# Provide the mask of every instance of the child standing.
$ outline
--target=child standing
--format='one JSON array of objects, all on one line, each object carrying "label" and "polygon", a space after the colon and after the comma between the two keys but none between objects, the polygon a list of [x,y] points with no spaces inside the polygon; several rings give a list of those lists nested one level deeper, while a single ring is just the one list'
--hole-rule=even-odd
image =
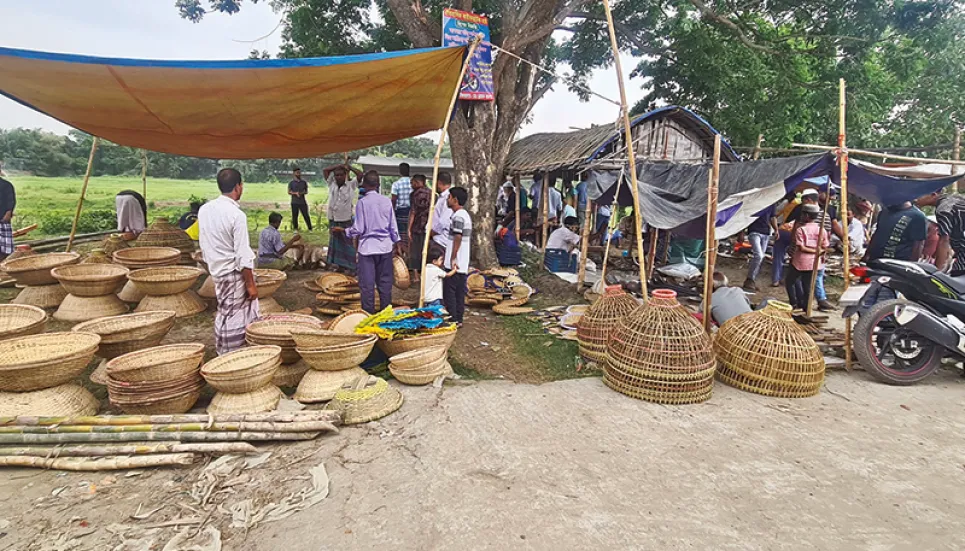
[{"label": "child standing", "polygon": [[[819,207],[815,204],[807,204],[802,207],[798,225],[793,237],[794,249],[785,282],[789,301],[793,308],[806,309],[810,292],[812,273],[820,235],[822,251],[826,251],[830,244],[830,239],[827,232],[823,232],[821,226],[816,221],[821,212]],[[823,254],[818,265],[819,270],[825,266]]]},{"label": "child standing", "polygon": [[445,251],[434,242],[430,247],[428,255],[429,264],[426,267],[425,296],[425,305],[430,306],[443,305],[443,293],[444,279],[449,276],[455,273],[454,271],[448,273],[442,268],[445,254]]},{"label": "child standing", "polygon": [[444,257],[444,268],[455,273],[445,279],[443,287],[443,303],[453,322],[461,326],[464,314],[467,278],[469,269],[472,228],[472,220],[465,208],[468,198],[468,193],[464,188],[454,187],[449,190],[449,195],[447,200],[448,206],[452,213],[449,231],[449,238]]}]

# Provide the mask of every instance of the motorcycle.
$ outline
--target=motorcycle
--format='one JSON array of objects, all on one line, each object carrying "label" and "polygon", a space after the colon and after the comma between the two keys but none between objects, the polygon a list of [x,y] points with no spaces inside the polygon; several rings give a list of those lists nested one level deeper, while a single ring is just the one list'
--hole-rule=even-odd
[{"label": "motorcycle", "polygon": [[861,364],[877,379],[890,384],[909,385],[922,380],[938,369],[946,356],[965,361],[965,277],[951,277],[929,264],[879,258],[868,263],[868,275],[872,284],[858,303],[845,309],[844,317],[859,313],[859,319],[854,328],[854,351]]}]

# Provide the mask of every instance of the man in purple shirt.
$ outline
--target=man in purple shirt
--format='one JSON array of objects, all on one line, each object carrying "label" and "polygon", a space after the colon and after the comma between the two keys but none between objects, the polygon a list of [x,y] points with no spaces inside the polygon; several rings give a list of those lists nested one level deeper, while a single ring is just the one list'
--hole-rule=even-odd
[{"label": "man in purple shirt", "polygon": [[345,232],[346,237],[358,240],[358,267],[357,272],[361,296],[362,309],[370,313],[375,313],[375,290],[377,286],[382,309],[391,304],[393,280],[393,255],[398,253],[400,239],[396,219],[391,200],[379,194],[380,182],[379,174],[373,169],[365,174],[362,184],[363,196],[357,202],[354,224],[348,228],[331,228],[333,232]]}]

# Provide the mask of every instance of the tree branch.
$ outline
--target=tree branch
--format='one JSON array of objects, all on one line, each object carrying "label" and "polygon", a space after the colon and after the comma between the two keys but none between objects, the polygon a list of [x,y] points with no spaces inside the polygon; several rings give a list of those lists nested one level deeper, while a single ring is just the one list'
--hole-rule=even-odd
[{"label": "tree branch", "polygon": [[718,13],[701,0],[688,0],[692,5],[697,8],[702,17],[716,23],[729,29],[736,35],[740,42],[750,49],[771,55],[781,55],[780,52],[756,43],[747,36],[738,24],[726,17]]},{"label": "tree branch", "polygon": [[439,33],[433,32],[434,26],[429,22],[428,15],[422,6],[421,2],[414,3],[409,0],[386,0],[386,3],[395,16],[401,28],[416,47],[424,48],[434,46]]},{"label": "tree branch", "polygon": [[[634,54],[642,54],[663,57],[668,57],[669,50],[655,48],[645,43],[632,29],[620,22],[615,20],[614,27],[617,32],[628,39],[636,50]],[[606,22],[605,16],[581,11],[575,11],[567,15],[566,18],[581,19]],[[559,26],[555,29],[565,31],[576,32],[574,29]]]}]

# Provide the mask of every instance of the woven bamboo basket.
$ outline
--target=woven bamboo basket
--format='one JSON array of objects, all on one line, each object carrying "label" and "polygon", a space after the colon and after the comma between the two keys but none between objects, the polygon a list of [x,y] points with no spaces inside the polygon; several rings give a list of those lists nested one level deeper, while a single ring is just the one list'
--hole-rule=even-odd
[{"label": "woven bamboo basket", "polygon": [[283,271],[271,269],[255,269],[254,273],[258,292],[259,300],[271,298],[274,293],[278,290],[287,279],[287,274]]},{"label": "woven bamboo basket", "polygon": [[378,338],[371,334],[367,339],[352,343],[313,348],[295,348],[304,360],[312,369],[326,371],[336,371],[358,366],[368,357],[375,345]]},{"label": "woven bamboo basket", "polygon": [[390,340],[379,339],[378,344],[379,348],[389,357],[395,356],[407,352],[426,348],[439,347],[445,347],[448,351],[456,337],[457,331],[454,326],[450,331]]},{"label": "woven bamboo basket", "polygon": [[449,350],[443,346],[434,346],[436,347],[423,348],[407,352],[390,357],[389,360],[396,368],[401,370],[418,369],[426,365],[436,363],[440,360],[446,358]]},{"label": "woven bamboo basket", "polygon": [[92,263],[61,266],[51,270],[51,275],[56,278],[69,294],[80,297],[96,297],[113,294],[120,284],[126,279],[129,272],[128,268],[122,266],[110,264],[100,264]]},{"label": "woven bamboo basket", "polygon": [[369,422],[387,416],[400,408],[403,402],[402,393],[387,384],[385,380],[374,376],[358,379],[354,385],[344,387],[338,390],[330,404],[325,408],[339,411],[343,416],[343,423],[347,425]]},{"label": "woven bamboo basket", "polygon": [[472,273],[467,278],[467,286],[469,291],[473,292],[484,291],[486,286],[485,276],[479,273]]},{"label": "woven bamboo basket", "polygon": [[308,364],[301,360],[294,363],[287,364],[283,364],[278,368],[272,381],[273,385],[279,387],[297,387],[305,374],[310,370]]},{"label": "woven bamboo basket", "polygon": [[322,315],[331,316],[339,316],[344,313],[338,305],[331,303],[323,303],[316,308],[316,312]]},{"label": "woven bamboo basket", "polygon": [[297,347],[308,349],[357,343],[370,340],[371,335],[350,334],[321,329],[292,329],[290,333]]},{"label": "woven bamboo basket", "polygon": [[210,361],[202,367],[201,373],[211,386],[220,392],[233,393],[245,393],[253,391],[271,383],[281,363],[281,348],[277,346],[255,346],[238,350],[218,357]]},{"label": "woven bamboo basket", "polygon": [[353,333],[359,324],[371,315],[363,310],[353,310],[339,315],[331,321],[328,327],[329,330],[341,333]]},{"label": "woven bamboo basket", "polygon": [[152,347],[127,353],[107,361],[107,372],[109,377],[118,381],[134,383],[153,382],[176,380],[189,375],[198,373],[200,365],[204,355],[204,345],[200,343],[185,343]]},{"label": "woven bamboo basket", "polygon": [[46,417],[64,417],[87,416],[95,415],[99,408],[99,401],[87,390],[75,383],[69,383],[46,389],[28,392],[0,392],[0,416],[5,417],[29,416]]},{"label": "woven bamboo basket", "polygon": [[10,302],[14,304],[34,306],[40,308],[54,308],[59,306],[67,295],[66,290],[59,284],[51,284],[53,285],[29,286],[22,288],[17,296]]},{"label": "woven bamboo basket", "polygon": [[823,356],[813,339],[791,317],[791,306],[771,300],[763,310],[740,315],[726,322],[719,330],[715,339],[714,346],[719,362],[717,374],[721,381],[738,388],[763,395],[788,398],[807,397],[817,394],[824,382],[825,364]]},{"label": "woven bamboo basket", "polygon": [[55,332],[20,337],[0,342],[0,391],[24,392],[48,388],[67,383],[82,373],[93,357],[100,340],[98,335],[89,333]]},{"label": "woven bamboo basket", "polygon": [[58,267],[78,263],[80,259],[80,254],[69,252],[59,253],[34,254],[6,260],[0,264],[1,269],[16,280],[17,284],[25,286],[37,286],[52,285],[58,283],[57,279],[51,274],[51,270]]},{"label": "woven bamboo basket", "polygon": [[62,321],[75,323],[88,321],[102,317],[119,315],[128,312],[129,307],[115,295],[111,294],[93,297],[85,297],[68,294],[54,313],[53,318]]},{"label": "woven bamboo basket", "polygon": [[103,249],[92,249],[90,253],[82,260],[81,259],[80,264],[111,264],[112,260]]},{"label": "woven bamboo basket", "polygon": [[212,399],[207,409],[209,414],[245,414],[269,412],[274,410],[284,395],[278,387],[270,384],[250,392],[234,394],[219,392]]},{"label": "woven bamboo basket", "polygon": [[346,385],[351,385],[361,379],[369,377],[367,372],[358,366],[349,369],[334,371],[320,371],[311,369],[302,377],[294,396],[295,400],[302,403],[315,403],[329,401],[334,398],[336,392]]},{"label": "woven bamboo basket", "polygon": [[444,356],[432,362],[413,368],[402,369],[390,362],[389,367],[390,373],[401,383],[414,386],[419,386],[426,385],[431,383],[440,376],[446,374],[451,368],[445,356]]},{"label": "woven bamboo basket", "polygon": [[140,382],[136,383],[117,381],[108,375],[107,386],[112,402],[117,403],[125,401],[135,403],[139,403],[147,401],[155,401],[167,398],[173,395],[181,394],[189,390],[195,390],[199,387],[204,385],[204,379],[197,373],[190,373],[175,379],[152,382]]},{"label": "woven bamboo basket", "polygon": [[286,312],[286,309],[272,297],[270,297],[263,299],[259,297],[259,315],[263,317],[268,315],[282,313]]},{"label": "woven bamboo basket", "polygon": [[606,292],[600,299],[593,303],[583,316],[577,329],[579,353],[585,360],[600,362],[604,359],[606,352],[606,346],[610,333],[620,320],[639,306],[633,297],[625,293],[620,286],[606,287]]},{"label": "woven bamboo basket", "polygon": [[12,304],[0,304],[0,340],[4,340],[41,333],[45,330],[48,318],[44,310],[35,306]]},{"label": "woven bamboo basket", "polygon": [[676,301],[676,292],[661,289],[654,291],[648,303],[641,305],[630,314],[622,318],[610,334],[604,366],[605,382],[613,388],[632,397],[660,403],[677,404],[694,403],[708,399],[712,390],[714,369],[716,363],[710,338],[693,315]]},{"label": "woven bamboo basket", "polygon": [[121,290],[117,294],[118,298],[127,303],[136,304],[140,302],[146,296],[132,281],[127,281]]},{"label": "woven bamboo basket", "polygon": [[192,262],[191,256],[195,249],[194,242],[186,232],[170,222],[166,217],[158,217],[143,231],[133,243],[133,247],[137,248],[144,247],[169,247],[179,249],[182,263],[188,263]]},{"label": "woven bamboo basket", "polygon": [[150,398],[126,399],[110,397],[111,403],[121,409],[124,413],[132,415],[161,415],[180,414],[189,411],[200,398],[203,388],[203,379],[201,383],[164,394],[154,394]]},{"label": "woven bamboo basket", "polygon": [[407,290],[411,285],[411,280],[408,267],[406,262],[401,256],[393,256],[393,268],[394,282],[395,286],[402,290]]},{"label": "woven bamboo basket", "polygon": [[101,358],[112,359],[130,352],[156,346],[161,342],[174,325],[176,312],[171,311],[136,313],[114,316],[102,317],[75,325],[71,331],[95,333],[101,336],[101,340],[97,353]]},{"label": "woven bamboo basket", "polygon": [[178,263],[180,256],[180,252],[178,249],[169,247],[141,247],[137,248],[128,248],[116,250],[111,255],[114,263],[127,267],[132,270],[154,267],[174,265]]},{"label": "woven bamboo basket", "polygon": [[199,268],[187,266],[162,266],[164,267],[146,268],[129,272],[128,277],[137,287],[141,291],[148,296],[158,296],[175,295],[189,290],[204,272]]},{"label": "woven bamboo basket", "polygon": [[281,347],[281,359],[283,365],[297,363],[301,358],[296,349],[296,343],[292,335],[291,330],[317,330],[320,325],[319,321],[314,319],[310,322],[295,320],[273,319],[267,319],[254,322],[246,328],[246,342],[251,345],[273,345]]},{"label": "woven bamboo basket", "polygon": [[203,282],[197,291],[197,294],[202,298],[206,300],[215,300],[216,298],[215,286],[213,278],[209,275],[203,280]]},{"label": "woven bamboo basket", "polygon": [[119,250],[129,248],[130,246],[128,242],[124,240],[121,234],[111,234],[103,240],[101,247],[107,256],[112,260],[113,253]]},{"label": "woven bamboo basket", "polygon": [[139,313],[163,311],[174,311],[177,318],[189,317],[203,312],[207,309],[207,305],[193,290],[188,290],[175,295],[153,296],[145,296],[134,310]]},{"label": "woven bamboo basket", "polygon": [[280,321],[301,323],[311,325],[320,329],[325,327],[325,322],[314,316],[309,314],[290,312],[272,314],[262,318],[263,321]]}]

